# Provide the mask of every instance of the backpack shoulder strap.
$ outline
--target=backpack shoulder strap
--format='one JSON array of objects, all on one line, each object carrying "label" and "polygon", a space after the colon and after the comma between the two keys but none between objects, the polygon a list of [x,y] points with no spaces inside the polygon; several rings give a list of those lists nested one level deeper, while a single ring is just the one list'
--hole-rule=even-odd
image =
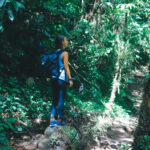
[{"label": "backpack shoulder strap", "polygon": [[58,49],[53,52],[57,53],[57,55],[63,54],[62,53],[66,50],[61,50],[63,49],[59,50]]}]

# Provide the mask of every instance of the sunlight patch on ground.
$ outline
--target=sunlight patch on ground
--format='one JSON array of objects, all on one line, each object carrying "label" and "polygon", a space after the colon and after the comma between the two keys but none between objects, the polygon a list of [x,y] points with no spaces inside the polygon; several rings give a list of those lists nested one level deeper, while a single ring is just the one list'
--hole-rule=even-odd
[{"label": "sunlight patch on ground", "polygon": [[98,118],[96,119],[98,119],[95,127],[101,134],[102,135],[106,133],[108,127],[112,126],[112,119],[109,117],[98,116]]}]

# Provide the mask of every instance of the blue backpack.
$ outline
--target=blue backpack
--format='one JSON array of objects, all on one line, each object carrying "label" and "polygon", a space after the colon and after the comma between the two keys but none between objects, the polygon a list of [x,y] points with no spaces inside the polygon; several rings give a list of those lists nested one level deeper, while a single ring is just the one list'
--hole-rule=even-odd
[{"label": "blue backpack", "polygon": [[49,52],[44,55],[41,60],[43,68],[44,68],[44,76],[52,78],[59,78],[60,73],[59,68],[59,55],[62,54],[63,50],[55,50],[55,51],[51,53]]}]

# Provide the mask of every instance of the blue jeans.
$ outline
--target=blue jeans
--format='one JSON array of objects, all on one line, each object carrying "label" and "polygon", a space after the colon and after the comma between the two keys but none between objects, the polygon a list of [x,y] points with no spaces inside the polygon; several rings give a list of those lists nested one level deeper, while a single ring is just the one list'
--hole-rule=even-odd
[{"label": "blue jeans", "polygon": [[52,79],[51,83],[52,91],[53,100],[51,108],[51,115],[55,116],[56,111],[56,107],[57,109],[58,117],[61,118],[62,118],[62,116],[64,105],[64,101],[66,94],[66,82],[62,80],[58,79]]}]

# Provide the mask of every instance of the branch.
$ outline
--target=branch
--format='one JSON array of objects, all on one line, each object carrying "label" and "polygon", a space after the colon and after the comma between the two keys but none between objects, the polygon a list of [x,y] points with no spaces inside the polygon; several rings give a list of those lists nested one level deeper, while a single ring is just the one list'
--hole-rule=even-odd
[{"label": "branch", "polygon": [[90,85],[91,85],[98,90],[99,90],[99,88],[93,84],[89,82],[86,78],[83,77],[85,76],[83,76],[77,72],[75,68],[69,63],[70,66],[78,76],[79,78],[79,76]]},{"label": "branch", "polygon": [[28,125],[22,121],[20,120],[16,120],[17,122],[25,126],[27,128],[25,128],[29,134],[32,139],[33,137],[33,136],[31,132],[28,128]]},{"label": "branch", "polygon": [[76,123],[73,118],[72,124],[73,126],[77,131],[79,135],[79,138],[82,139],[82,133],[78,127],[78,123],[77,125]]}]

